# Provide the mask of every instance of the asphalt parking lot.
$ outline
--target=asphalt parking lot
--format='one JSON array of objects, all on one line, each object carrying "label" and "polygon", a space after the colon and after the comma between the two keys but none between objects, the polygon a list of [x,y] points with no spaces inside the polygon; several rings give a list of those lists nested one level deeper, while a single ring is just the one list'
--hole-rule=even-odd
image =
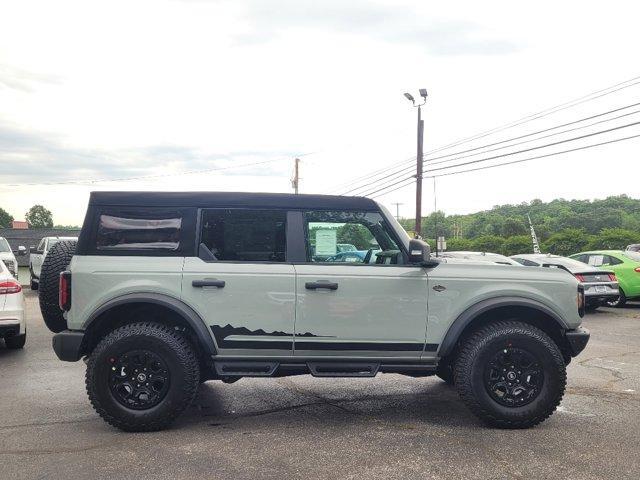
[{"label": "asphalt parking lot", "polygon": [[569,387],[559,411],[537,428],[521,431],[501,431],[484,427],[465,409],[454,389],[435,378],[417,379],[390,374],[371,379],[315,379],[308,376],[277,379],[243,379],[231,385],[211,381],[202,386],[196,402],[171,430],[147,434],[126,434],[107,426],[92,410],[84,391],[84,363],[59,363],[50,347],[51,335],[42,322],[34,293],[27,292],[29,322],[27,345],[23,351],[8,351],[0,344],[0,479],[91,479],[200,478],[232,479],[285,478],[381,478],[486,479],[511,478],[640,479],[640,304],[632,304],[621,310],[603,309],[586,317],[584,324],[593,334],[586,351],[569,366]]}]

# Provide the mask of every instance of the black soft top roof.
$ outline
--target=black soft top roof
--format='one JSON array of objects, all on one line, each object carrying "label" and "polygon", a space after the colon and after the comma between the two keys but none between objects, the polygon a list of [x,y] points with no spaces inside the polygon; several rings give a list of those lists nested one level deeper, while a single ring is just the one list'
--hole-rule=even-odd
[{"label": "black soft top roof", "polygon": [[378,205],[373,200],[363,197],[300,194],[233,192],[141,192],[124,191],[120,192],[91,192],[89,206],[153,206],[176,207],[249,207],[305,209],[325,209],[378,210]]}]

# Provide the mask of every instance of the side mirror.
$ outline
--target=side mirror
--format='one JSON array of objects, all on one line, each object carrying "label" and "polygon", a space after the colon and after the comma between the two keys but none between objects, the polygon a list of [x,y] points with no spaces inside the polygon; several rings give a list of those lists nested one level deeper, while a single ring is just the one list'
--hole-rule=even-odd
[{"label": "side mirror", "polygon": [[430,247],[427,243],[422,240],[418,239],[411,239],[409,243],[409,263],[416,264],[424,266],[432,266],[437,263],[431,257],[431,252]]},{"label": "side mirror", "polygon": [[26,255],[26,251],[27,253],[25,246],[19,246],[17,252],[18,256],[22,256]]},{"label": "side mirror", "polygon": [[33,246],[33,245],[29,247],[30,254],[36,254],[37,252],[37,246]]}]

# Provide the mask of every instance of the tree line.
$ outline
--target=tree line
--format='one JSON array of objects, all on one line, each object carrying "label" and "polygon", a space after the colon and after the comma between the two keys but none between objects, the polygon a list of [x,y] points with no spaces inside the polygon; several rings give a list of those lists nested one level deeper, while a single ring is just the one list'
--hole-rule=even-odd
[{"label": "tree line", "polygon": [[[54,228],[54,223],[51,211],[41,205],[33,205],[25,214],[25,219],[31,228]],[[11,228],[14,217],[0,207],[0,228]]]},{"label": "tree line", "polygon": [[[468,250],[501,253],[507,255],[532,252],[532,245],[527,216],[530,216],[543,252],[564,255],[590,249],[623,249],[630,243],[640,243],[640,200],[621,195],[599,200],[570,200],[558,199],[545,203],[538,199],[514,205],[500,205],[488,210],[466,215],[446,215],[439,210],[423,218],[421,235],[435,246],[436,230],[438,236],[444,236],[447,241],[447,250]],[[415,226],[414,219],[401,219],[400,222],[406,230],[412,232]]]}]

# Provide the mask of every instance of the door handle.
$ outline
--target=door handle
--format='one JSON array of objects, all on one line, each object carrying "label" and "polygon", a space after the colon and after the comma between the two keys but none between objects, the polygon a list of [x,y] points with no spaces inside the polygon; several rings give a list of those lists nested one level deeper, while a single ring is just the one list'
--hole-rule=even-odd
[{"label": "door handle", "polygon": [[329,282],[323,281],[319,281],[317,282],[306,282],[305,284],[305,288],[311,290],[321,289],[336,290],[338,289],[338,283]]},{"label": "door handle", "polygon": [[226,282],[222,280],[212,279],[206,279],[202,280],[192,280],[192,286],[198,288],[208,287],[225,288]]}]

